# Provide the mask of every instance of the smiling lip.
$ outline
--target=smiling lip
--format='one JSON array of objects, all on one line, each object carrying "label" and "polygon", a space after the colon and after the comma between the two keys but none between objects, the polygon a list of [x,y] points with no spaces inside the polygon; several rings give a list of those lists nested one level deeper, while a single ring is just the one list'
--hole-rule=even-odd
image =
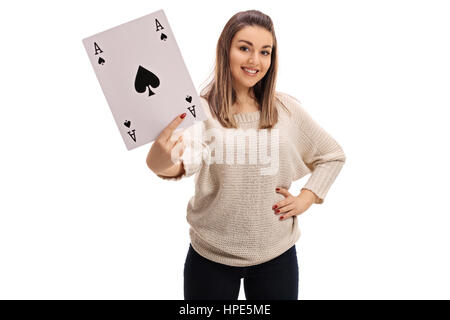
[{"label": "smiling lip", "polygon": [[[242,67],[242,69],[247,75],[251,76],[255,76],[259,71],[260,70],[250,68]],[[250,73],[246,71],[245,70],[245,69],[253,70],[257,70],[256,71],[255,73]]]}]

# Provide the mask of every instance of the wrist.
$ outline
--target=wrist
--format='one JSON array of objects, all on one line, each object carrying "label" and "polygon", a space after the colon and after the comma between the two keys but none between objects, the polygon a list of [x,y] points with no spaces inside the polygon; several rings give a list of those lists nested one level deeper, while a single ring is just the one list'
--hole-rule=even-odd
[{"label": "wrist", "polygon": [[303,188],[300,193],[298,197],[302,196],[303,197],[307,198],[312,204],[316,202],[317,199],[318,201],[318,196],[313,192],[310,190]]},{"label": "wrist", "polygon": [[169,176],[175,176],[181,174],[184,170],[184,166],[182,161],[179,161],[179,162],[170,167],[160,171],[154,173],[158,174],[156,175]]}]

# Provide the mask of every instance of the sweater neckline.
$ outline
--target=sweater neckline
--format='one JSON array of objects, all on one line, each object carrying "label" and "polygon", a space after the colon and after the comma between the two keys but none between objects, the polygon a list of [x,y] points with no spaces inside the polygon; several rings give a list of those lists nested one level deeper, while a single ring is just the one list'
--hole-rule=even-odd
[{"label": "sweater neckline", "polygon": [[259,121],[261,110],[256,110],[258,111],[248,112],[242,112],[233,114],[234,119],[239,123]]}]

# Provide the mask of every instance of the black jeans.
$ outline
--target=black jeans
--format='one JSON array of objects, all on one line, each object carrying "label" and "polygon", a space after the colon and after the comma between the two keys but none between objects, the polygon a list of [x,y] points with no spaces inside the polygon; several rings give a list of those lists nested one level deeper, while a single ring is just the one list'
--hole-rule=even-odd
[{"label": "black jeans", "polygon": [[298,264],[295,245],[276,258],[261,264],[245,267],[240,267],[230,266],[218,263],[205,258],[196,252],[190,243],[184,268],[184,300],[237,300],[239,295],[240,287],[240,279],[244,277],[244,287],[245,295],[247,300],[298,300]]}]

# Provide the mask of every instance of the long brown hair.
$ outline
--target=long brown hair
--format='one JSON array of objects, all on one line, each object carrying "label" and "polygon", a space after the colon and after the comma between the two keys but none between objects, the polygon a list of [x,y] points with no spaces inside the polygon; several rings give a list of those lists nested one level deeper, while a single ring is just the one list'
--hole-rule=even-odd
[{"label": "long brown hair", "polygon": [[216,59],[213,78],[205,88],[201,92],[200,96],[207,100],[211,110],[212,115],[226,128],[237,128],[237,124],[232,116],[231,107],[236,102],[236,93],[232,86],[232,76],[229,61],[229,54],[233,36],[240,30],[246,26],[260,26],[271,32],[273,39],[273,46],[271,52],[271,62],[270,67],[264,77],[257,83],[253,87],[255,97],[261,108],[261,114],[259,126],[260,129],[272,128],[278,121],[278,111],[275,104],[275,99],[278,99],[289,114],[289,111],[276,95],[275,89],[278,66],[277,49],[277,43],[273,23],[269,16],[257,10],[240,11],[232,16],[225,26],[219,38],[216,49]]}]

